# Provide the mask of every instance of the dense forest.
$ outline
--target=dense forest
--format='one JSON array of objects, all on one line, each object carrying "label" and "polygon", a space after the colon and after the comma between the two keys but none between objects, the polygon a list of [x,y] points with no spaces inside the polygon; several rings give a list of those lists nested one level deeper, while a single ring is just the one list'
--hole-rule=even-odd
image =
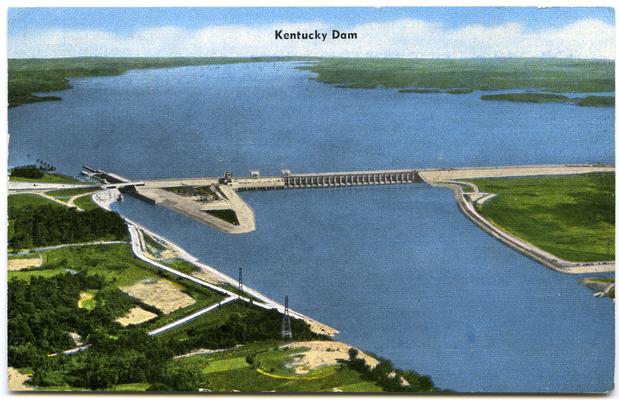
[{"label": "dense forest", "polygon": [[[229,348],[239,344],[271,339],[279,339],[281,334],[281,314],[274,310],[264,310],[248,305],[241,306],[242,312],[233,312],[225,316],[221,323],[204,328],[198,327],[188,329],[189,337],[181,341],[174,334],[157,337],[148,336],[144,328],[134,326],[122,327],[113,320],[126,313],[137,301],[96,275],[90,276],[79,272],[56,275],[51,277],[32,277],[30,282],[15,279],[9,280],[8,351],[8,365],[17,368],[27,367],[33,370],[31,384],[42,387],[70,386],[93,389],[103,389],[119,384],[138,382],[148,382],[153,390],[191,391],[208,388],[208,383],[201,371],[187,371],[176,369],[168,363],[172,357],[200,347],[217,348]],[[95,299],[97,306],[91,311],[77,307],[80,291],[98,289]],[[76,332],[82,337],[82,341],[92,346],[87,350],[78,354],[47,356],[77,346],[68,332]],[[304,321],[292,319],[296,339],[302,340],[318,338]]]},{"label": "dense forest", "polygon": [[97,208],[92,210],[81,212],[71,208],[48,205],[37,205],[33,204],[21,205],[9,201],[8,212],[10,224],[8,243],[10,248],[17,249],[38,247],[70,243],[85,242],[97,240],[127,240],[128,234],[124,221],[118,214]]}]

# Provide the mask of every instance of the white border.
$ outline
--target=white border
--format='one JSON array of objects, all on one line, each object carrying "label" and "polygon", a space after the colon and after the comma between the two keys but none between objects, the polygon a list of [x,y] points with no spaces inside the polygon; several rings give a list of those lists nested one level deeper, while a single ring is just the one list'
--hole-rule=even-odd
[{"label": "white border", "polygon": [[[217,0],[206,2],[202,0],[104,0],[92,0],[87,2],[83,0],[7,0],[0,4],[0,24],[2,35],[0,39],[0,81],[2,104],[0,108],[0,135],[2,144],[0,148],[0,162],[4,165],[8,165],[7,108],[7,7],[206,7],[330,7],[336,5],[340,7],[411,7],[416,6],[437,7],[437,0],[383,0],[379,1],[363,0],[341,0],[335,4],[332,0],[295,0],[294,2],[282,0],[237,0],[232,6],[229,1]],[[7,317],[7,298],[6,294],[7,270],[6,264],[7,214],[8,179],[4,176],[0,184],[0,197],[6,201],[0,201],[0,207],[2,226],[0,230],[0,258],[3,266],[0,270],[0,278],[2,285],[0,332],[0,371],[7,371],[6,347]],[[541,1],[529,0],[492,2],[476,0],[466,1],[445,0],[441,2],[440,6],[476,7],[480,6],[491,7],[608,7],[615,8],[616,3],[611,0],[545,0]],[[22,399],[63,399],[67,397],[67,393],[51,394],[12,394],[7,391],[6,373],[4,373],[0,390],[5,396]],[[96,396],[112,396],[118,399],[135,399],[137,395],[143,398],[163,398],[162,395],[150,394],[84,394],[70,393],[71,399],[92,399]],[[566,396],[556,395],[466,395],[466,399],[561,398]],[[281,396],[266,396],[236,395],[228,398],[284,398]],[[206,395],[166,395],[165,397],[202,398]],[[415,399],[437,399],[444,396],[432,396],[416,395],[411,397]],[[615,382],[617,382],[618,356],[615,350]],[[603,398],[619,398],[618,390],[616,390]],[[298,397],[309,398],[315,396],[301,395],[286,395],[286,397]],[[585,395],[568,396],[573,399],[592,397]],[[385,398],[389,396],[372,395],[362,397]],[[225,396],[210,394],[207,396],[221,398]],[[615,129],[615,142],[617,142],[617,129]],[[619,210],[616,209],[616,217],[619,216]],[[340,397],[354,398],[349,395]]]}]

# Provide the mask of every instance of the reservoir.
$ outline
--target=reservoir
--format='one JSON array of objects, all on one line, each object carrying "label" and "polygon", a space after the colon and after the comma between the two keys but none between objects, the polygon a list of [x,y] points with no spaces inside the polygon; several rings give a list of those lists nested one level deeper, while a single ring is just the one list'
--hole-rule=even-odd
[{"label": "reservoir", "polygon": [[[341,330],[338,339],[392,360],[396,366],[431,375],[438,386],[459,391],[607,391],[613,386],[614,312],[612,301],[595,297],[572,276],[554,272],[511,250],[477,228],[458,211],[450,190],[414,185],[240,193],[255,211],[257,230],[251,234],[228,236],[174,212],[127,197],[115,209],[175,242],[210,265],[234,277],[242,266],[246,284],[279,301],[288,294],[292,308]],[[83,162],[136,179],[221,175],[227,169],[240,176],[257,167],[264,174],[276,174],[285,167],[295,172],[530,164],[614,162],[614,109],[558,104],[537,104],[481,101],[479,92],[461,95],[400,93],[392,89],[344,89],[311,80],[312,74],[294,69],[299,63],[257,63],[135,71],[119,76],[72,80],[73,89],[57,93],[64,99],[9,109],[10,165],[28,164],[39,158],[56,165],[61,173],[76,174]]]}]

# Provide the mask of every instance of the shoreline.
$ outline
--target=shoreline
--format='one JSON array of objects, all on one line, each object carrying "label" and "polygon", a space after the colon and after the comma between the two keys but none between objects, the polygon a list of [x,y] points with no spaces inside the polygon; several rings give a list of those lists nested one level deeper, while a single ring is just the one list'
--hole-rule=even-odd
[{"label": "shoreline", "polygon": [[[206,264],[200,262],[198,258],[192,255],[177,244],[119,213],[131,231],[132,227],[137,230],[142,231],[162,242],[167,248],[178,253],[180,258],[194,265],[207,273],[214,275],[224,283],[230,284],[234,287],[238,286],[238,281],[234,279],[222,272]],[[334,328],[301,313],[290,309],[289,312],[291,317],[304,320],[315,333],[322,334],[333,338],[340,332]],[[275,309],[282,314],[286,310],[284,306],[254,289],[244,286],[244,290],[246,294],[255,298],[260,301],[252,304],[267,309]],[[92,195],[92,200],[99,206],[109,211],[112,211],[110,206],[120,198],[120,192],[116,189],[108,189],[96,193]],[[200,281],[200,285],[215,286],[199,278],[184,274],[169,267],[164,268],[174,270],[175,275],[194,281]],[[155,260],[143,260],[160,269]],[[213,290],[226,291],[226,289],[218,287]],[[132,250],[134,255],[141,259],[136,253],[133,245]]]},{"label": "shoreline", "polygon": [[488,200],[491,196],[486,196],[478,197],[474,200],[467,200],[466,195],[471,193],[465,193],[461,185],[463,184],[456,181],[436,181],[430,183],[432,186],[449,188],[453,191],[457,206],[464,215],[482,230],[512,249],[538,262],[549,269],[566,274],[579,274],[609,272],[615,272],[615,261],[581,262],[574,262],[562,259],[548,252],[505,231],[493,224],[475,210],[475,203]]}]

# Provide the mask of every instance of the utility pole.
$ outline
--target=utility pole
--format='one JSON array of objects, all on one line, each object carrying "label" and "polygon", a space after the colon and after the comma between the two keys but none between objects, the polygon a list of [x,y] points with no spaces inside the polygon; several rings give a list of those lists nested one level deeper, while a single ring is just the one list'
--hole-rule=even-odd
[{"label": "utility pole", "polygon": [[243,293],[243,282],[242,267],[240,267],[239,270],[238,287],[239,295],[242,295]]},{"label": "utility pole", "polygon": [[292,334],[290,317],[289,312],[288,301],[288,297],[286,294],[285,301],[285,306],[282,323],[282,339],[287,340],[292,340]]}]

